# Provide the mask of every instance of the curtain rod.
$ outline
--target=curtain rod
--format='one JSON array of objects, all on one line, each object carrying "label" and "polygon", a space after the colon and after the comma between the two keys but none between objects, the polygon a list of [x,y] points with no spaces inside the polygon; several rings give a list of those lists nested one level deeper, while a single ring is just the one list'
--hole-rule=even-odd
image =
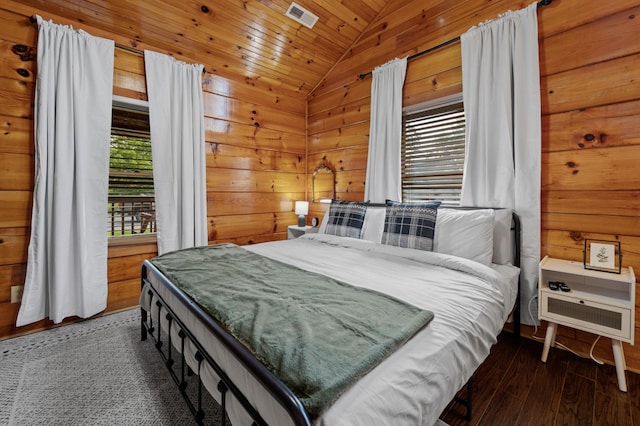
[{"label": "curtain rod", "polygon": [[[116,43],[115,42],[115,47],[129,52],[143,56],[144,56],[144,52],[140,50],[124,45]],[[37,19],[35,15],[33,15],[29,17],[30,22],[33,24],[37,23]],[[203,74],[206,73],[206,68],[203,67]]]},{"label": "curtain rod", "polygon": [[[407,57],[407,60],[411,60],[416,58],[427,54],[454,43],[460,41],[460,36],[459,36],[452,39],[430,48]],[[546,6],[552,3],[552,0],[542,0],[537,3],[537,7],[539,8],[543,6]],[[358,75],[361,80],[371,75],[372,71]]]}]

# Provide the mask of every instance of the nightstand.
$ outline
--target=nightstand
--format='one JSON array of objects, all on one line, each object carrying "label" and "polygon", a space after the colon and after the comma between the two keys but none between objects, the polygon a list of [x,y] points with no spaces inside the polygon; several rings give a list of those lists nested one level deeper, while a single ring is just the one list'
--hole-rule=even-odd
[{"label": "nightstand", "polygon": [[301,227],[296,225],[290,225],[292,226],[288,226],[288,239],[294,239],[299,237],[307,233],[317,233],[318,231],[318,227],[308,226]]},{"label": "nightstand", "polygon": [[[635,291],[635,276],[632,268],[622,268],[621,274],[617,274],[585,269],[583,263],[546,257],[539,264],[539,282],[538,295],[540,320],[549,321],[541,360],[546,363],[549,349],[554,343],[558,324],[596,334],[611,339],[619,387],[621,391],[627,392],[625,374],[626,366],[623,349],[621,342],[634,343]],[[571,291],[551,290],[549,282],[564,282]]]}]

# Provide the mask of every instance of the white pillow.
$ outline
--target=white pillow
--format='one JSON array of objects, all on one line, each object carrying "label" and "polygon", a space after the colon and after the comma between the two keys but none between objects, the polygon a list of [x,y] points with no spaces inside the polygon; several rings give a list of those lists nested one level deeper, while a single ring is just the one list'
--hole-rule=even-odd
[{"label": "white pillow", "polygon": [[513,251],[513,239],[511,231],[513,209],[497,209],[493,211],[495,212],[494,222],[493,247],[493,263],[500,264],[512,263],[514,254]]},{"label": "white pillow", "polygon": [[[493,248],[492,262],[498,264],[512,263],[513,259],[513,245],[511,232],[512,222],[512,209],[494,209]],[[380,243],[384,227],[386,207],[368,206],[361,238],[367,240]],[[471,213],[485,210],[465,210],[449,209],[440,207],[438,210],[438,217],[436,221],[436,227],[434,245],[434,251],[438,252],[438,238],[440,233],[452,233],[449,228],[453,226],[452,222],[453,220],[452,215],[462,220]],[[453,252],[448,254],[455,254],[459,251],[445,238],[443,250]],[[328,218],[328,210],[323,217],[319,229],[318,233],[324,233]],[[443,223],[444,228],[437,226]]]},{"label": "white pillow", "polygon": [[325,233],[326,228],[328,220],[329,214],[328,208],[323,217],[318,230],[318,233],[323,234]]},{"label": "white pillow", "polygon": [[452,255],[472,260],[490,266],[492,262],[493,255],[494,209],[464,210],[439,208],[437,214],[434,241],[434,252]]},{"label": "white pillow", "polygon": [[368,206],[362,231],[361,239],[372,241],[377,243],[381,243],[384,229],[386,210],[386,206]]},{"label": "white pillow", "polygon": [[[379,206],[368,206],[367,209],[361,235],[361,239],[367,240],[380,243],[381,241],[384,228],[384,223],[386,210],[385,206],[377,207]],[[324,234],[325,232],[329,215],[327,211],[323,217],[318,229],[318,233]]]}]

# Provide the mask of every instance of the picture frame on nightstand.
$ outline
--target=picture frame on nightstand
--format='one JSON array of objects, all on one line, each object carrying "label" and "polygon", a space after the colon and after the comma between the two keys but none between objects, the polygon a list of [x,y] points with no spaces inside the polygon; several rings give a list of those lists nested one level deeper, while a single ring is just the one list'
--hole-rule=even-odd
[{"label": "picture frame on nightstand", "polygon": [[584,253],[584,257],[583,261],[585,269],[621,274],[622,262],[621,245],[619,241],[615,241],[591,239],[585,239]]}]

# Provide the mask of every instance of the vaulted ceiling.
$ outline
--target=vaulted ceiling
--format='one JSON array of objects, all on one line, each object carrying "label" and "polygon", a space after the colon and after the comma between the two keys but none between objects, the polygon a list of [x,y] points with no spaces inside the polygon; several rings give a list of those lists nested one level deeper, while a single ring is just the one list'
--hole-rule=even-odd
[{"label": "vaulted ceiling", "polygon": [[24,0],[22,3],[67,19],[71,22],[121,36],[116,44],[138,49],[161,49],[176,56],[205,64],[207,70],[229,76],[240,76],[306,94],[313,90],[384,9],[391,0],[295,0],[298,4],[319,17],[312,30],[284,15],[291,0],[161,0],[149,1],[131,0]]}]

